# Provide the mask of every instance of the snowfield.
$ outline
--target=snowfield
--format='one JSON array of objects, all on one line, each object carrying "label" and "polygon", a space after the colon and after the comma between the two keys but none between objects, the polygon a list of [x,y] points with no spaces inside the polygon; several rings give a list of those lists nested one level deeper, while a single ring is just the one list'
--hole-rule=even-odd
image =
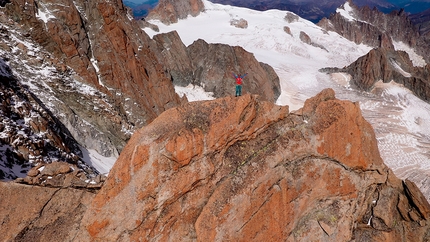
[{"label": "snowfield", "polygon": [[[302,107],[305,100],[315,95],[325,88],[333,88],[338,98],[359,102],[364,116],[372,125],[375,130],[381,155],[384,161],[394,172],[398,176],[403,179],[407,178],[415,182],[429,201],[430,195],[430,105],[419,99],[404,87],[393,82],[389,83],[378,83],[372,92],[362,92],[354,90],[349,87],[349,75],[342,73],[329,75],[318,71],[322,67],[343,67],[348,65],[371,50],[370,46],[358,45],[333,32],[327,32],[309,21],[300,18],[290,23],[284,19],[288,11],[272,10],[262,12],[243,8],[216,4],[203,0],[206,11],[195,17],[190,16],[186,19],[167,26],[156,20],[149,21],[159,26],[160,34],[176,30],[187,47],[198,39],[202,39],[209,43],[221,43],[241,47],[254,54],[257,59],[272,66],[280,77],[282,92],[276,104],[290,106],[290,110],[295,110]],[[190,101],[210,99],[210,95],[195,87],[176,89],[180,95],[186,94]],[[402,43],[395,43],[395,48],[407,52],[415,66],[421,66],[426,65],[422,57],[418,55],[408,46]],[[230,20],[242,18],[248,21],[248,28],[240,29],[230,25]],[[337,9],[350,21],[354,21],[354,14],[347,2],[343,8]],[[300,40],[299,36],[302,31],[310,37],[313,45],[306,44]],[[158,33],[148,28],[143,29],[152,37]],[[291,29],[291,35],[284,31],[285,25]],[[244,87],[246,89],[246,77]]]}]

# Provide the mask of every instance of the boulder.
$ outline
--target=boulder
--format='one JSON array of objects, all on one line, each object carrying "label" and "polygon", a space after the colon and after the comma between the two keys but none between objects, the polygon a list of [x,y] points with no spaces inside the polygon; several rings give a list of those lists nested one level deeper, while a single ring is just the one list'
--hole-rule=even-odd
[{"label": "boulder", "polygon": [[234,19],[230,20],[230,25],[235,26],[237,28],[246,29],[248,27],[248,23],[245,19],[241,18],[242,19]]}]

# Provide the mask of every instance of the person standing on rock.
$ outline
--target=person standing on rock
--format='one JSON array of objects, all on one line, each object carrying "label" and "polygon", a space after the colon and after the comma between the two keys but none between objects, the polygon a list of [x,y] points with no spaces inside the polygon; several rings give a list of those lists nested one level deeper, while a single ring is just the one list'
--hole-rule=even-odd
[{"label": "person standing on rock", "polygon": [[243,78],[248,74],[246,73],[242,75],[241,74],[237,75],[234,72],[233,75],[235,77],[236,81],[236,95],[234,96],[238,97],[236,96],[241,96],[242,86],[242,82]]}]

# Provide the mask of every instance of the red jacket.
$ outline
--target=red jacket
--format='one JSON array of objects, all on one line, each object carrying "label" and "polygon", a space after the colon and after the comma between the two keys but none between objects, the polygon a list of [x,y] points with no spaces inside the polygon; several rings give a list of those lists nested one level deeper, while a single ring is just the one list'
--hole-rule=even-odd
[{"label": "red jacket", "polygon": [[241,77],[237,77],[236,80],[236,84],[238,85],[242,85],[242,78]]}]

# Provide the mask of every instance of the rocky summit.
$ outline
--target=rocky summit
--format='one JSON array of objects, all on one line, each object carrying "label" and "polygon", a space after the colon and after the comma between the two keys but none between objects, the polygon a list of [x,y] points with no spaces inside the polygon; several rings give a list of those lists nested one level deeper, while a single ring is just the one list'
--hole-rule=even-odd
[{"label": "rocky summit", "polygon": [[[397,179],[380,158],[373,129],[361,115],[359,104],[337,99],[333,90],[326,89],[306,102],[300,110],[289,112],[288,106],[278,106],[249,94],[237,98],[227,97],[212,101],[194,102],[164,112],[150,124],[137,131],[124,149],[100,191],[95,195],[90,191],[74,188],[61,189],[0,182],[0,203],[6,205],[0,214],[0,232],[7,241],[17,237],[19,241],[52,239],[66,241],[259,241],[268,240],[274,241],[428,241],[430,206],[413,182]],[[20,209],[25,204],[31,204],[31,210],[24,212]]]}]

